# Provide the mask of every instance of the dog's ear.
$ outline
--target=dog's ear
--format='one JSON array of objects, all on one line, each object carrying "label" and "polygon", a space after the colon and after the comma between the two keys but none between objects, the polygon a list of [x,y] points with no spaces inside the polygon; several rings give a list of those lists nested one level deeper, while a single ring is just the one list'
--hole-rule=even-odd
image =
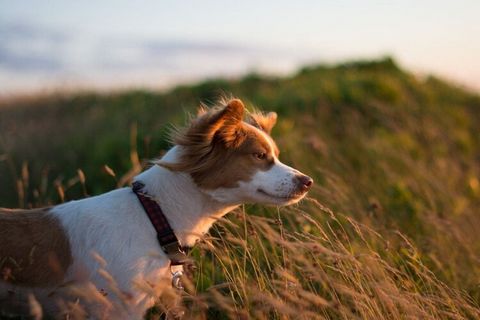
[{"label": "dog's ear", "polygon": [[178,171],[193,172],[200,171],[208,163],[204,160],[212,153],[214,146],[220,146],[228,148],[233,148],[239,146],[243,140],[245,136],[241,123],[242,123],[245,108],[241,100],[237,99],[232,99],[221,107],[200,110],[198,115],[187,128],[183,129],[177,130],[172,137],[172,143],[184,147],[179,160],[175,163],[170,163],[163,161],[157,161],[158,164],[171,170]]},{"label": "dog's ear", "polygon": [[203,107],[201,107],[198,111],[199,116],[193,120],[190,126],[186,131],[184,136],[179,140],[188,140],[188,144],[209,143],[216,137],[220,138],[228,144],[233,140],[235,131],[243,119],[245,107],[240,99],[231,99],[224,107],[208,110]]},{"label": "dog's ear", "polygon": [[224,145],[228,148],[234,148],[240,144],[244,135],[240,124],[243,120],[245,107],[242,101],[238,99],[231,99],[228,103],[224,109],[223,124],[216,133],[219,138]]},{"label": "dog's ear", "polygon": [[223,110],[225,114],[224,116],[226,124],[231,125],[236,125],[240,123],[243,119],[244,113],[245,108],[243,102],[239,99],[231,99]]},{"label": "dog's ear", "polygon": [[213,137],[217,133],[226,133],[231,129],[236,126],[242,121],[244,113],[244,106],[241,100],[237,99],[233,99],[228,101],[227,105],[221,109],[211,114],[206,115],[207,119],[204,119],[203,124],[205,132],[209,137]]},{"label": "dog's ear", "polygon": [[250,114],[250,118],[248,122],[253,125],[262,130],[268,134],[270,134],[272,129],[275,125],[277,121],[277,113],[275,112],[270,112],[266,114],[266,115],[259,112],[254,113]]}]

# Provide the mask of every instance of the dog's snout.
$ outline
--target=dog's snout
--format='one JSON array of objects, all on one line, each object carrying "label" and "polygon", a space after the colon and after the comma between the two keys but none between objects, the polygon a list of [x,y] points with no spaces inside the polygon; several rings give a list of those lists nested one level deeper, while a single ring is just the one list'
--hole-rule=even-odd
[{"label": "dog's snout", "polygon": [[308,191],[313,184],[313,179],[306,175],[301,174],[296,176],[298,187],[302,192],[304,192]]}]

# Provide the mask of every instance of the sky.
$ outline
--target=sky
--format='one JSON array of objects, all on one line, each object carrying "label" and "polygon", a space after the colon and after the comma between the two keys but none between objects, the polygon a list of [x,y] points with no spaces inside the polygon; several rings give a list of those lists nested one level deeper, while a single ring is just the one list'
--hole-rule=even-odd
[{"label": "sky", "polygon": [[480,92],[480,0],[440,1],[409,1],[356,1],[352,0],[322,1],[297,0],[293,1],[239,1],[183,0],[130,1],[116,0],[92,1],[48,0],[12,1],[0,0],[0,95],[78,88],[103,90],[129,88],[143,88],[162,89],[178,84],[214,77],[237,77],[250,72],[259,72],[282,75],[292,73],[305,64],[335,63],[353,59],[373,59],[388,55],[393,57],[404,67],[422,76],[431,73]]}]

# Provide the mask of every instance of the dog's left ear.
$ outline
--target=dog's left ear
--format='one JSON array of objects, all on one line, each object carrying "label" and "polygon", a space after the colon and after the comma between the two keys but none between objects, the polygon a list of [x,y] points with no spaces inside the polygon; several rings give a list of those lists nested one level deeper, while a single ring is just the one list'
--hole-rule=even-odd
[{"label": "dog's left ear", "polygon": [[270,112],[266,114],[267,115],[260,113],[253,113],[249,115],[250,118],[248,122],[253,125],[262,130],[268,134],[270,134],[272,129],[275,125],[277,121],[277,113],[275,112]]}]

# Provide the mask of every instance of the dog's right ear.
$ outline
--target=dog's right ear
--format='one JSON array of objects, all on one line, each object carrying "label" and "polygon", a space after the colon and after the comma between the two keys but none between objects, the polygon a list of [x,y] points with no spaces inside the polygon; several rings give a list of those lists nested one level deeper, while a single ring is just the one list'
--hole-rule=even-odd
[{"label": "dog's right ear", "polygon": [[241,100],[237,99],[231,99],[228,103],[224,110],[225,114],[223,124],[217,132],[215,133],[223,145],[228,148],[236,148],[241,144],[245,137],[241,125],[244,115],[245,108]]},{"label": "dog's right ear", "polygon": [[229,123],[236,124],[240,123],[243,120],[245,107],[244,106],[243,102],[239,99],[233,99],[229,101],[227,105],[224,109],[225,114],[225,118]]},{"label": "dog's right ear", "polygon": [[200,135],[205,139],[211,141],[217,133],[223,138],[227,138],[237,125],[241,123],[244,115],[244,105],[242,101],[238,99],[233,99],[228,102],[226,106],[215,111],[204,112],[196,119],[194,121],[189,131],[194,132],[198,135]]},{"label": "dog's right ear", "polygon": [[244,114],[244,106],[241,100],[237,99],[232,99],[226,103],[223,107],[201,111],[200,115],[191,122],[190,126],[182,130],[176,131],[173,136],[172,142],[179,146],[183,147],[180,157],[175,163],[171,163],[160,160],[157,164],[174,171],[181,171],[193,173],[202,170],[206,163],[204,160],[211,152],[213,147],[220,144],[228,148],[233,148],[239,145],[243,138],[241,127]]}]

